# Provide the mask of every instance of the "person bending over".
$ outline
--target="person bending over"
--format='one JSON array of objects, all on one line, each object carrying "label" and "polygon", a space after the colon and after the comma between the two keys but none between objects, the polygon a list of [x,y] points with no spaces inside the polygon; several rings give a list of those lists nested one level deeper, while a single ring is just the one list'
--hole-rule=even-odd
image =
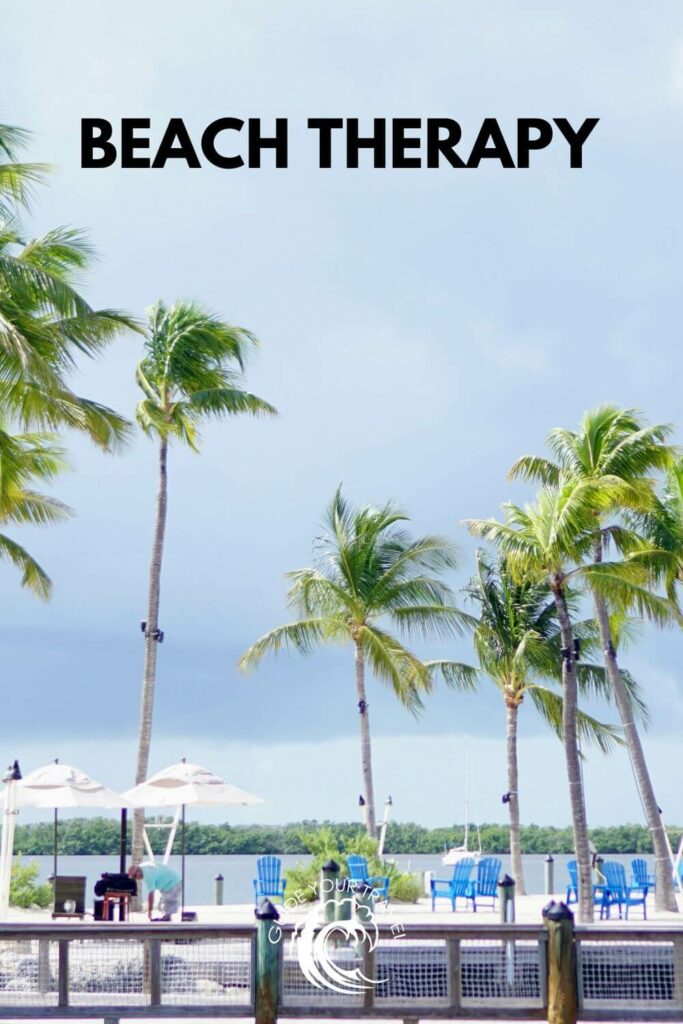
[{"label": "person bending over", "polygon": [[[164,922],[170,921],[172,916],[180,908],[182,884],[181,877],[178,871],[166,864],[154,864],[150,862],[146,862],[139,865],[132,865],[128,870],[129,877],[143,881],[148,893],[148,919]],[[153,914],[155,892],[160,893],[159,907],[162,917],[154,919]]]}]

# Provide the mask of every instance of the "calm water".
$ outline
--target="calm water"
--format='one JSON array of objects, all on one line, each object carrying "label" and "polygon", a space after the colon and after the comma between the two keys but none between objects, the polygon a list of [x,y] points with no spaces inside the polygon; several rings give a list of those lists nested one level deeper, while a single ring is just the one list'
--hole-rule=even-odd
[{"label": "calm water", "polygon": [[[188,856],[186,860],[186,903],[190,905],[212,903],[214,899],[214,877],[220,873],[224,878],[224,903],[250,903],[253,894],[252,880],[255,876],[256,855],[234,855],[230,856]],[[59,874],[85,875],[87,879],[87,893],[92,897],[94,884],[103,871],[118,871],[118,857],[90,856],[64,856],[59,859]],[[415,872],[434,871],[437,877],[450,877],[453,868],[443,867],[439,855],[399,855],[396,859],[401,869]],[[523,857],[526,885],[528,893],[544,893],[544,855],[529,855]],[[563,891],[568,881],[566,865],[571,856],[556,855],[554,867],[556,893]],[[46,881],[52,873],[53,857],[24,858],[24,862],[34,860],[39,863],[41,880]],[[605,859],[622,862],[630,875],[630,861],[634,855],[605,855]],[[284,868],[309,858],[298,855],[282,855]],[[509,857],[501,856],[504,871],[509,871]],[[172,857],[170,862],[180,869],[180,857]],[[649,871],[653,870],[650,858],[646,858],[650,864]]]}]

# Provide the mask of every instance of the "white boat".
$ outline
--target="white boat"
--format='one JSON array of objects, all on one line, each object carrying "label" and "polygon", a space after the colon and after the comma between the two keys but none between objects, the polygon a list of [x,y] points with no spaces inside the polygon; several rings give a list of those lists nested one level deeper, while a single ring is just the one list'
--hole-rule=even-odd
[{"label": "white boat", "polygon": [[478,849],[474,850],[469,850],[469,825],[470,811],[469,807],[470,801],[470,767],[469,748],[466,755],[465,792],[465,826],[464,841],[463,845],[452,847],[446,850],[442,858],[443,865],[451,866],[466,858],[478,859],[481,855],[481,843],[479,825],[476,825],[478,845]]}]

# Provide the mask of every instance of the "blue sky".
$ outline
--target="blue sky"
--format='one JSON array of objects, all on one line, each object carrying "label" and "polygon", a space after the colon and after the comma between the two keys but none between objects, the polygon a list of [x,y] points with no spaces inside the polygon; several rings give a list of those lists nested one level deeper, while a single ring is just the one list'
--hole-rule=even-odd
[{"label": "blue sky", "polygon": [[[201,457],[175,449],[170,460],[170,508],[161,619],[168,638],[161,649],[152,769],[187,755],[267,799],[263,807],[230,813],[233,822],[355,817],[360,778],[351,652],[335,651],[271,662],[245,680],[234,665],[249,642],[286,617],[284,571],[307,564],[322,510],[340,481],[355,502],[400,500],[421,532],[442,531],[459,543],[463,580],[471,569],[474,548],[459,520],[495,514],[502,501],[527,495],[504,477],[514,458],[539,449],[552,425],[574,425],[584,409],[605,400],[641,408],[654,420],[680,418],[681,175],[683,87],[683,10],[663,1],[654,16],[640,4],[403,2],[128,2],[71,1],[67,6],[27,0],[4,20],[2,119],[35,132],[30,156],[56,165],[52,184],[37,197],[31,225],[37,232],[64,222],[86,226],[102,258],[83,286],[91,302],[140,312],[157,299],[196,298],[259,335],[263,346],[249,373],[250,386],[280,409],[278,422],[234,422],[205,429]],[[132,781],[142,656],[139,622],[144,614],[155,488],[153,447],[140,437],[123,457],[106,458],[77,438],[69,439],[73,471],[54,488],[78,513],[69,525],[21,534],[55,579],[54,597],[46,607],[20,591],[10,568],[0,570],[0,639],[6,712],[0,724],[0,750],[29,769],[57,755],[124,789]],[[392,793],[396,818],[437,825],[462,818],[465,746],[472,750],[478,815],[503,821],[504,717],[497,696],[438,693],[417,723],[374,683],[370,697],[378,797]],[[512,133],[516,117],[602,118],[586,146],[584,170],[569,170],[564,142],[535,156],[529,171],[388,171],[316,169],[314,140],[303,126],[312,116],[452,116],[471,134],[490,115]],[[170,116],[182,116],[193,132],[225,115],[290,118],[289,169],[86,171],[79,168],[79,118],[149,116],[157,139]],[[646,742],[660,802],[669,821],[683,821],[675,761],[683,715],[679,635],[646,634],[628,662],[648,690],[654,720]],[[542,732],[530,708],[522,727],[523,819],[562,825],[569,820],[561,747]],[[593,824],[642,819],[627,760],[622,753],[586,763],[589,816]],[[99,362],[81,366],[75,386],[131,415],[136,401],[133,372],[140,341],[128,336]],[[464,642],[433,654],[471,655]]]}]

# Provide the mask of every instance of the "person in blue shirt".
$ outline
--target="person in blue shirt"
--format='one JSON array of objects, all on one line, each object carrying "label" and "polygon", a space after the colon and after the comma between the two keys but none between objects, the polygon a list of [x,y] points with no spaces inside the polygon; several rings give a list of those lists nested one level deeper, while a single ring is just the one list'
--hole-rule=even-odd
[{"label": "person in blue shirt", "polygon": [[160,896],[159,907],[162,917],[155,919],[166,923],[171,920],[172,915],[180,909],[182,884],[181,877],[178,871],[166,864],[155,864],[148,861],[139,865],[132,865],[128,871],[128,876],[139,881],[143,881],[148,893],[148,918],[152,920],[155,892],[159,892]]}]

